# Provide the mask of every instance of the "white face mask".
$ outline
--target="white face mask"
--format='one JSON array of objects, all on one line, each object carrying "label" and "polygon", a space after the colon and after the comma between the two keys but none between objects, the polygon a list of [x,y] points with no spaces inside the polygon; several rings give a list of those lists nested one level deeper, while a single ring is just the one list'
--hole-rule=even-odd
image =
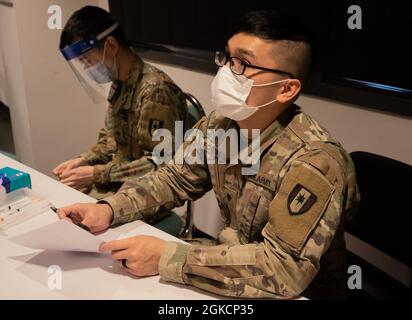
[{"label": "white face mask", "polygon": [[103,59],[94,65],[84,70],[89,75],[89,77],[95,81],[100,84],[108,83],[109,82],[116,81],[118,78],[118,71],[116,62],[116,58],[114,61],[113,67],[114,68],[110,69],[104,64],[105,58],[106,48],[106,44],[105,42],[103,54]]},{"label": "white face mask", "polygon": [[277,101],[276,99],[274,100],[259,106],[253,107],[247,105],[246,100],[250,93],[252,87],[261,87],[270,86],[290,80],[288,79],[258,85],[254,85],[254,80],[250,79],[243,75],[234,75],[228,66],[222,66],[219,70],[213,81],[211,86],[212,106],[222,115],[235,121],[240,121],[248,118],[260,109]]}]

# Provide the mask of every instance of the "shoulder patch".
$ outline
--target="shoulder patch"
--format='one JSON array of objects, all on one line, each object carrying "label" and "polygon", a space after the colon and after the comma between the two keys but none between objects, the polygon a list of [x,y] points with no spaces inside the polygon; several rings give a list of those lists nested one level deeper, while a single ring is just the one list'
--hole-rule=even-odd
[{"label": "shoulder patch", "polygon": [[325,211],[330,201],[333,190],[333,186],[328,181],[318,170],[305,163],[300,163],[290,169],[290,170],[285,176],[276,195],[269,208],[269,223],[265,229],[269,233],[283,245],[284,245],[291,251],[299,254],[316,226],[317,226]]},{"label": "shoulder patch", "polygon": [[291,215],[297,215],[302,214],[306,212],[315,204],[317,200],[317,196],[311,192],[306,188],[299,184],[296,185],[291,192],[288,197],[288,210]]}]

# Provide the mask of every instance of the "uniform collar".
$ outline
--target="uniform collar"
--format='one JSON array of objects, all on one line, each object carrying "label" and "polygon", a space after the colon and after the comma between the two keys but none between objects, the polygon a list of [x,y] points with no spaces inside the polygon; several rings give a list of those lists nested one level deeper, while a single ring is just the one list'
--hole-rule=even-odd
[{"label": "uniform collar", "polygon": [[275,142],[288,125],[294,120],[296,116],[302,112],[302,111],[297,105],[293,105],[288,108],[271,124],[261,133],[260,140],[261,138],[260,145],[261,151],[262,153],[269,147],[275,143]]},{"label": "uniform collar", "polygon": [[[302,111],[298,106],[292,105],[283,112],[279,117],[260,133],[260,144],[255,146],[252,142],[252,138],[248,140],[248,155],[252,155],[258,146],[260,147],[260,156],[271,146],[275,143],[279,136],[283,133],[285,129]],[[231,120],[228,124],[225,129],[235,128],[239,130],[239,128],[236,122]],[[229,167],[235,165],[230,163],[230,156],[231,152],[228,150],[227,157],[227,162]],[[241,150],[238,151],[241,152]]]},{"label": "uniform collar", "polygon": [[126,81],[126,86],[129,87],[136,87],[137,83],[139,82],[139,78],[143,70],[143,66],[144,64],[142,60],[132,47],[131,49],[133,54],[134,54],[135,60],[133,64],[129,73],[128,79]]}]

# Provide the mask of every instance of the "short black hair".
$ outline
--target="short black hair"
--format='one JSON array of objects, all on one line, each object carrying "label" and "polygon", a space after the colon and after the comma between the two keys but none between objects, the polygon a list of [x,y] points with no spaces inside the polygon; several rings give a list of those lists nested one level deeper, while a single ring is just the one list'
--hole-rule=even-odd
[{"label": "short black hair", "polygon": [[267,40],[287,40],[305,42],[312,46],[313,35],[311,33],[308,27],[301,20],[296,17],[282,15],[277,12],[269,10],[263,10],[259,11],[255,11],[247,13],[239,19],[234,33],[245,33],[252,34],[260,38]]},{"label": "short black hair", "polygon": [[[93,6],[86,6],[73,13],[66,24],[61,34],[59,48],[61,49],[74,43],[80,39],[82,39],[93,36],[96,36],[110,27],[118,21],[116,19],[112,14],[101,8]],[[120,45],[126,46],[128,44],[120,24],[116,29],[106,36],[112,36],[118,41]],[[102,48],[102,41],[99,42],[98,47]]]},{"label": "short black hair", "polygon": [[306,25],[297,17],[282,15],[277,12],[269,10],[261,10],[247,13],[239,19],[235,29],[232,33],[232,36],[239,33],[243,33],[253,35],[262,39],[272,41],[284,41],[289,43],[288,50],[284,50],[282,54],[296,54],[295,61],[301,56],[302,62],[299,67],[298,78],[305,79],[312,66],[315,48],[314,47],[314,36],[310,28]]}]

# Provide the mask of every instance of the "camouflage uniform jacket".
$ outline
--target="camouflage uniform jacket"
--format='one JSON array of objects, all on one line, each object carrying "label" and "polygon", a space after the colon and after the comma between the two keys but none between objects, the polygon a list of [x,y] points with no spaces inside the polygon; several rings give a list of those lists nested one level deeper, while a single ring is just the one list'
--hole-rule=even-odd
[{"label": "camouflage uniform jacket", "polygon": [[[141,178],[128,181],[116,195],[104,199],[114,210],[114,224],[150,217],[160,209],[182,205],[186,199],[196,200],[213,187],[226,226],[219,236],[216,245],[188,245],[169,241],[159,263],[159,272],[162,279],[195,286],[220,295],[247,298],[272,298],[283,299],[292,298],[302,294],[308,297],[340,297],[344,277],[344,253],[343,224],[354,209],[359,197],[357,189],[353,164],[350,158],[338,142],[334,141],[326,130],[297,107],[293,105],[260,134],[261,162],[259,172],[253,176],[241,176],[239,164],[171,164]],[[202,133],[211,128],[229,129],[238,127],[235,122],[214,113],[198,125]]]},{"label": "camouflage uniform jacket", "polygon": [[155,169],[155,165],[151,158],[151,153],[157,142],[152,142],[152,132],[159,128],[163,128],[174,131],[175,121],[184,120],[186,112],[186,102],[181,90],[165,73],[146,63],[145,64],[136,53],[136,59],[132,67],[126,82],[113,84],[109,99],[110,104],[106,116],[105,127],[100,130],[97,144],[81,156],[87,159],[94,168],[95,183],[101,187],[109,190],[113,189],[117,190],[126,179],[132,176],[139,176]]}]

